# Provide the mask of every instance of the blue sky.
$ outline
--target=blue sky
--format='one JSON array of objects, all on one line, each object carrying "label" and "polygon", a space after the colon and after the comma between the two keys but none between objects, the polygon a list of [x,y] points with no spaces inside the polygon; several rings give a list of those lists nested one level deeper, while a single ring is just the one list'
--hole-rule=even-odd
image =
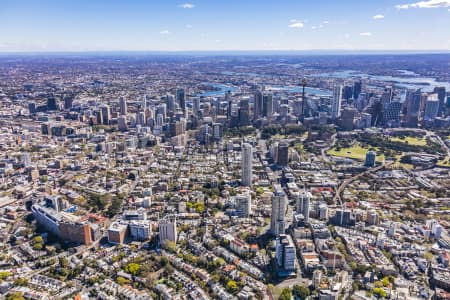
[{"label": "blue sky", "polygon": [[450,50],[450,0],[313,0],[213,0],[185,1],[120,0],[0,0],[0,51],[71,51],[140,50],[169,51],[188,50],[312,50],[316,49],[331,50]]}]

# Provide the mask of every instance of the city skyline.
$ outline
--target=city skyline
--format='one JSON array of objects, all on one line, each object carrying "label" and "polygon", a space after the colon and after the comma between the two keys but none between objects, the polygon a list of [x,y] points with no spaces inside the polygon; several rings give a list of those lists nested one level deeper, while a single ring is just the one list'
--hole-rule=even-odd
[{"label": "city skyline", "polygon": [[343,50],[347,51],[370,50],[419,51],[427,50],[448,51],[450,47],[450,0],[426,0],[338,1],[325,0],[313,2],[305,1],[285,1],[281,4],[275,1],[194,1],[190,2],[176,1],[88,1],[66,2],[47,0],[38,2],[28,1],[3,1],[0,15],[0,52],[105,51],[188,51],[303,50]]}]

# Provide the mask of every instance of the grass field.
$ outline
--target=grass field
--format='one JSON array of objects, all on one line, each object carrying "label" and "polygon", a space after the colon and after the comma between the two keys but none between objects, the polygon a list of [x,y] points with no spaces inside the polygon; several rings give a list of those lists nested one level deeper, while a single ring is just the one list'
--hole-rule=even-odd
[{"label": "grass field", "polygon": [[395,137],[391,137],[390,140],[396,142],[400,142],[407,143],[411,145],[420,146],[426,146],[427,143],[425,138],[421,137],[414,137],[408,136],[404,138]]},{"label": "grass field", "polygon": [[[349,148],[342,148],[338,151],[334,148],[330,149],[327,153],[328,155],[353,159],[364,161],[366,156],[366,152],[370,149],[362,147],[358,144],[356,144]],[[378,154],[377,155],[376,161],[379,162],[383,162],[385,158],[383,153],[382,155]]]}]

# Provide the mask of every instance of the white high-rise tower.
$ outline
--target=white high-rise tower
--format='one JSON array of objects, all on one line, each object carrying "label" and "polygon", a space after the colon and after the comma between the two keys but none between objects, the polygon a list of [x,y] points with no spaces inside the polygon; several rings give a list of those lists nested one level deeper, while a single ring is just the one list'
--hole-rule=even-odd
[{"label": "white high-rise tower", "polygon": [[341,112],[342,92],[342,86],[340,85],[336,85],[338,86],[335,86],[332,100],[331,107],[331,115],[332,119],[335,119],[340,117],[341,116]]},{"label": "white high-rise tower", "polygon": [[281,186],[282,185],[274,185],[275,190],[272,197],[271,225],[270,229],[272,234],[278,236],[285,233],[285,217],[287,206],[287,198]]},{"label": "white high-rise tower", "polygon": [[252,147],[249,143],[244,143],[242,146],[241,164],[242,176],[242,185],[251,187],[252,183],[252,166],[253,152]]}]

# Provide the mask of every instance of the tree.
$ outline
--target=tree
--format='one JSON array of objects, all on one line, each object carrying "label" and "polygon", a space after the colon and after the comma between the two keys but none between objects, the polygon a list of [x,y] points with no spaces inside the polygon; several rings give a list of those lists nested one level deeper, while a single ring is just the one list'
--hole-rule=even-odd
[{"label": "tree", "polygon": [[4,271],[0,272],[0,284],[4,279],[8,278],[11,274],[11,273],[7,271]]},{"label": "tree", "polygon": [[281,293],[278,299],[279,300],[291,300],[292,296],[292,293],[290,288],[284,288]]},{"label": "tree", "polygon": [[22,293],[20,292],[15,292],[8,294],[5,298],[5,300],[25,300],[25,298],[24,298]]},{"label": "tree", "polygon": [[424,258],[429,262],[433,260],[433,254],[430,252],[425,252],[424,254]]},{"label": "tree", "polygon": [[28,279],[24,278],[19,278],[15,280],[14,283],[15,286],[28,286]]},{"label": "tree", "polygon": [[120,276],[118,277],[117,278],[117,283],[120,285],[129,284],[130,282],[129,280]]},{"label": "tree", "polygon": [[136,263],[130,263],[125,267],[125,271],[135,276],[139,273],[140,269],[140,265]]},{"label": "tree", "polygon": [[374,288],[373,290],[373,294],[377,296],[378,297],[382,298],[386,298],[387,296],[387,292],[382,288]]},{"label": "tree", "polygon": [[237,292],[238,289],[236,281],[232,280],[229,280],[226,285],[227,290],[231,293],[233,293]]},{"label": "tree", "polygon": [[293,290],[293,294],[298,297],[302,299],[306,299],[310,294],[310,290],[306,287],[301,285],[294,285]]},{"label": "tree", "polygon": [[60,267],[65,268],[67,268],[69,264],[69,260],[68,262],[67,258],[63,257],[59,257],[59,263]]},{"label": "tree", "polygon": [[172,241],[167,240],[163,242],[162,247],[166,250],[171,252],[174,253],[176,252],[176,243]]},{"label": "tree", "polygon": [[163,267],[167,265],[169,263],[169,259],[165,256],[162,256],[160,260],[160,262]]}]

